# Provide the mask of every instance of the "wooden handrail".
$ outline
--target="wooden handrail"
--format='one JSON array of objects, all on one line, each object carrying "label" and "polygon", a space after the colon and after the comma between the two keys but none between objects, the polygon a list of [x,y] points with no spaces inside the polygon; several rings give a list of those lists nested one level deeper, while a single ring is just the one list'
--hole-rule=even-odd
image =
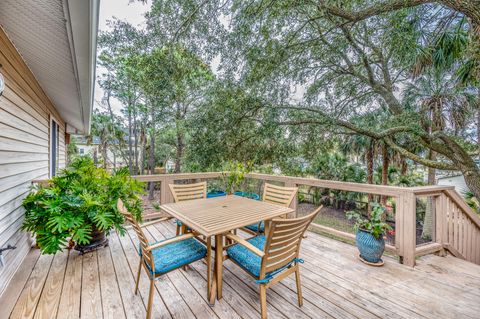
[{"label": "wooden handrail", "polygon": [[467,215],[474,224],[480,229],[480,219],[478,216],[478,214],[473,211],[471,207],[467,205],[467,204],[461,196],[454,190],[447,190],[445,192],[450,199],[460,208],[462,209],[463,213]]},{"label": "wooden handrail", "polygon": [[[325,180],[312,178],[250,173],[245,177],[258,180],[283,182],[286,186],[295,187],[302,185],[353,192],[393,197],[396,203],[395,223],[396,227],[395,246],[387,245],[387,251],[398,254],[402,262],[411,266],[415,266],[415,257],[448,249],[457,255],[461,253],[458,247],[449,241],[449,233],[445,234],[445,230],[454,215],[450,206],[455,205],[457,214],[463,213],[462,218],[468,218],[475,227],[473,231],[477,231],[480,235],[480,219],[477,215],[465,202],[452,186],[444,186],[438,185],[432,186],[410,187],[387,186]],[[435,216],[437,223],[434,242],[424,245],[416,246],[416,200],[417,196],[430,196],[438,199]],[[173,202],[173,197],[168,188],[163,186],[182,180],[214,179],[228,175],[228,172],[203,172],[198,173],[161,174],[157,175],[138,175],[132,177],[143,182],[158,182],[162,184],[159,201],[163,204]],[[320,231],[345,239],[353,240],[356,235],[313,223],[312,227]],[[476,253],[473,257],[461,257],[475,262]],[[43,184],[48,180],[36,180],[32,182]],[[292,204],[292,208],[296,208],[296,200]],[[476,246],[472,249],[480,249]]]}]

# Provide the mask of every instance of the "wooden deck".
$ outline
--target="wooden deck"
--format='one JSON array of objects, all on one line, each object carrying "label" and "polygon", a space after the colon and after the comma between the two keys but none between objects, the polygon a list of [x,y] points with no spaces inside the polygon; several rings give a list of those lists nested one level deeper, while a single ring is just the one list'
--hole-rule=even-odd
[{"label": "wooden deck", "polygon": [[[415,270],[405,266],[392,259],[385,258],[386,266],[379,268],[370,267],[358,261],[355,247],[310,232],[303,243],[301,256],[306,262],[302,265],[304,305],[301,309],[296,306],[295,283],[294,278],[288,278],[268,291],[268,308],[269,318],[465,318],[479,318],[480,308],[480,266],[452,257],[425,256],[418,260]],[[140,295],[134,295],[134,273],[139,262],[136,250],[137,242],[132,230],[131,236],[120,237],[112,233],[109,247],[82,256],[73,251],[60,253],[54,256],[39,256],[38,250],[31,251],[0,300],[0,318],[122,318],[145,318],[145,298],[148,293],[148,280],[142,272]],[[157,281],[154,306],[154,318],[259,318],[259,299],[255,282],[241,270],[229,261],[225,262],[224,283],[224,297],[211,308],[206,301],[206,264],[202,261],[195,263],[185,271],[179,270],[170,273]],[[148,227],[150,240],[173,236],[175,229],[171,221]]]}]

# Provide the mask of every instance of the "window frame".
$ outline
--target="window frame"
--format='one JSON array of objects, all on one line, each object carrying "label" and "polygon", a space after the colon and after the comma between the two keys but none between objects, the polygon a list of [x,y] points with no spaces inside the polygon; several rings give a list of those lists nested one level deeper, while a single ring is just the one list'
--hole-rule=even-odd
[{"label": "window frame", "polygon": [[60,126],[57,120],[50,116],[49,139],[49,172],[50,178],[54,177],[58,173],[59,167],[59,154],[60,146],[59,148],[60,138]]}]

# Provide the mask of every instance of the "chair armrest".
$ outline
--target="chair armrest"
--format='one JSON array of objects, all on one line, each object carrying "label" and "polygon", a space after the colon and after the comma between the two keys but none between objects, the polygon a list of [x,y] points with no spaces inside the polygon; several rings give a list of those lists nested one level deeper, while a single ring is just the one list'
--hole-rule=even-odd
[{"label": "chair armrest", "polygon": [[190,233],[178,236],[168,239],[165,240],[149,246],[145,249],[148,251],[150,251],[154,249],[159,248],[166,245],[176,242],[184,240],[195,237],[195,236],[199,234],[193,233]]},{"label": "chair armrest", "polygon": [[162,217],[164,218],[157,219],[152,221],[146,222],[140,225],[141,228],[145,227],[161,222],[171,219],[171,217]]},{"label": "chair armrest", "polygon": [[266,254],[265,253],[247,241],[241,237],[240,237],[237,235],[231,234],[227,234],[226,237],[234,241],[243,246],[252,252],[261,257],[262,257]]}]

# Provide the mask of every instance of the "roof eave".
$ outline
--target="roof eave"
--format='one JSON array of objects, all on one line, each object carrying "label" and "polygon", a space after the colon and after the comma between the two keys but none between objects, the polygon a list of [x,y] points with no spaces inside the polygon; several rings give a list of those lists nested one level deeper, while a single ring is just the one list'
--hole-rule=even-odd
[{"label": "roof eave", "polygon": [[[99,14],[99,8],[100,0],[79,1],[75,0],[64,0],[64,5],[67,22],[67,28],[69,32],[69,36],[72,59],[74,62],[74,67],[80,101],[80,113],[82,117],[83,128],[76,128],[71,133],[83,134],[87,135],[90,133],[91,115],[93,110],[95,81],[96,63],[97,37]],[[85,15],[88,14],[89,20],[88,24],[85,23]]]}]

